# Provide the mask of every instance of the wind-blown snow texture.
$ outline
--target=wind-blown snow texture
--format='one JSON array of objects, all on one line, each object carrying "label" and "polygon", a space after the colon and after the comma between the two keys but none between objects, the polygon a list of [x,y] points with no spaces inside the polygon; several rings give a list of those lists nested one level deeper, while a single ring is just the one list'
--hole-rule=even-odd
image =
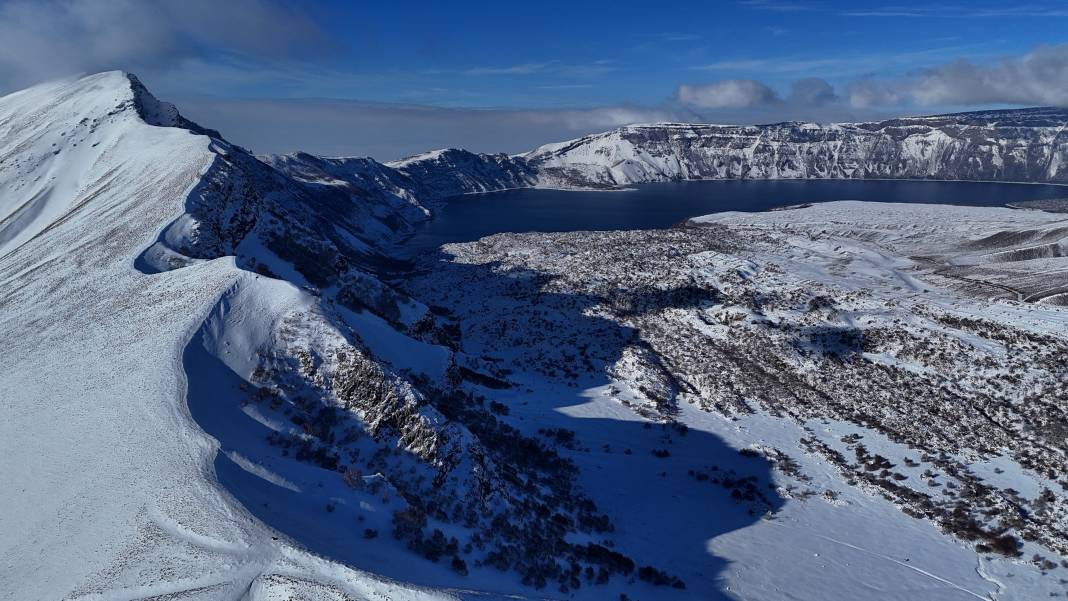
[{"label": "wind-blown snow texture", "polygon": [[617,598],[1032,599],[1062,591],[1065,515],[1063,378],[1065,274],[1063,218],[1047,212],[838,204],[758,215],[720,215],[669,231],[497,236],[427,257],[414,270],[389,252],[448,196],[530,186],[602,187],[679,178],[754,177],[921,177],[1060,181],[1062,113],[1042,109],[834,126],[635,126],[510,157],[443,149],[391,163],[300,154],[257,158],[155,98],[131,75],[115,72],[44,85],[0,98],[0,477],[0,599],[382,599],[534,597]]}]

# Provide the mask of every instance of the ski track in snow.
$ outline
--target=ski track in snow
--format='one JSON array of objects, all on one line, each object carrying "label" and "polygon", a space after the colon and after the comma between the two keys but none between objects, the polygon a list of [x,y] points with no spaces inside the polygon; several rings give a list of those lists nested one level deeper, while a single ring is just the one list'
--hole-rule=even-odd
[{"label": "ski track in snow", "polygon": [[984,601],[989,601],[992,597],[982,595],[961,586],[937,575],[916,566],[910,564],[871,550],[862,548],[858,546],[816,533],[812,535],[833,543],[898,565],[913,571],[955,589],[963,592],[971,596]]},{"label": "ski track in snow", "polygon": [[183,526],[176,521],[158,512],[152,512],[151,517],[152,521],[164,531],[178,539],[187,541],[203,548],[230,554],[247,554],[251,548],[248,544],[241,542],[230,542],[199,534]]}]

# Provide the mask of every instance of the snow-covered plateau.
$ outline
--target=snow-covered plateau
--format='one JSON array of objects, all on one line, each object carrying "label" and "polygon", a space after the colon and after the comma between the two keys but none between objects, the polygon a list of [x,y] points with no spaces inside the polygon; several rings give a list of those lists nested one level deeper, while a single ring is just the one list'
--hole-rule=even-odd
[{"label": "snow-covered plateau", "polygon": [[35,86],[0,100],[0,600],[568,599],[1035,600],[1068,595],[1068,216],[1057,201],[1026,209],[836,202],[762,213],[720,213],[665,230],[496,235],[405,261],[395,251],[449,196],[519,187],[606,187],[674,179],[859,177],[1065,181],[1066,112],[1037,109],[902,119],[877,124],[737,126],[637,125],[512,156],[441,150],[390,163],[304,154],[258,157],[185,118],[126,73],[111,72]]}]

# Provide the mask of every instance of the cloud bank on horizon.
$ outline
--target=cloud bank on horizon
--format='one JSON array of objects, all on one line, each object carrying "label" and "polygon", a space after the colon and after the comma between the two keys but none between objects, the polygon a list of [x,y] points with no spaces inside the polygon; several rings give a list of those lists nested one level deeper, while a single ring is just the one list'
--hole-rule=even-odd
[{"label": "cloud bank on horizon", "polygon": [[783,98],[770,87],[754,79],[727,79],[701,85],[680,85],[676,93],[680,101],[699,109],[771,107],[826,106],[839,105],[850,108],[991,105],[1035,105],[1068,106],[1068,43],[1051,46],[1041,46],[1021,56],[1003,58],[987,64],[978,64],[962,59],[895,77],[865,76],[848,81],[841,96],[825,79],[807,78],[795,81],[789,95]]},{"label": "cloud bank on horizon", "polygon": [[614,3],[615,12],[595,4],[523,7],[477,2],[446,6],[429,2],[396,7],[330,0],[309,4],[280,0],[185,0],[0,0],[0,94],[59,76],[119,68],[135,72],[159,95],[177,102],[188,116],[219,129],[232,140],[262,152],[306,151],[335,155],[366,154],[386,160],[440,146],[463,146],[473,150],[516,152],[540,144],[630,123],[660,121],[768,122],[787,120],[841,121],[976,108],[1037,105],[1068,106],[1068,35],[1061,34],[1068,10],[1053,2],[1008,7],[983,0],[964,6],[928,4],[913,6],[831,1],[745,0],[705,8],[667,1],[655,7]]}]

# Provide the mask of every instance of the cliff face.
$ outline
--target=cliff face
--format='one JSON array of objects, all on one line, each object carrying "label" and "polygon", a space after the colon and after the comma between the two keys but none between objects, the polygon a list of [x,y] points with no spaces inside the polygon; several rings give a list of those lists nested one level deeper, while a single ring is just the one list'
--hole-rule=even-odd
[{"label": "cliff face", "polygon": [[1063,131],[1068,119],[1068,111],[1049,108],[1019,109],[888,120],[882,122],[821,125],[810,123],[785,123],[757,126],[677,124],[635,125],[562,143],[545,145],[521,156],[536,169],[543,185],[608,185],[692,179],[859,178],[887,178],[1059,182],[1068,181],[1068,135]]}]

